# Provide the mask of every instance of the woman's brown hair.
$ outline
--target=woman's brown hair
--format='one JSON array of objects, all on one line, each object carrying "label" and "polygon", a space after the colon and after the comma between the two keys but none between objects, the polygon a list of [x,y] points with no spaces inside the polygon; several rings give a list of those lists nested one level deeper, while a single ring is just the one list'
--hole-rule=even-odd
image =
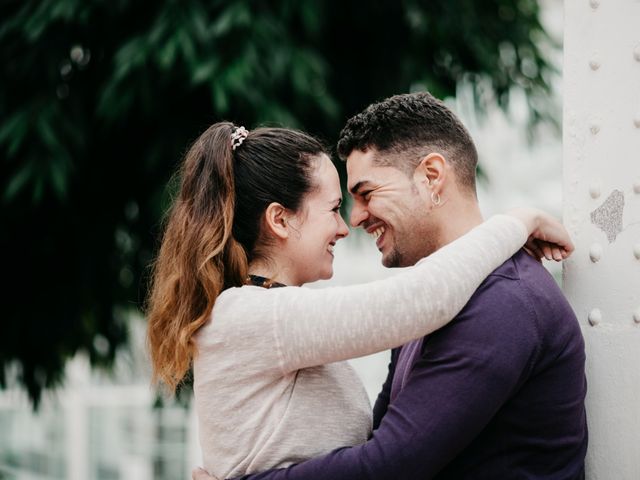
[{"label": "woman's brown hair", "polygon": [[236,127],[227,121],[210,126],[193,144],[186,155],[180,169],[180,188],[179,193],[167,216],[161,246],[153,267],[152,282],[147,305],[148,330],[147,336],[152,362],[154,382],[161,381],[173,392],[188,372],[196,352],[192,336],[209,320],[216,298],[227,288],[242,285],[247,277],[249,262],[263,254],[260,227],[262,214],[270,203],[277,202],[294,212],[299,210],[305,196],[313,187],[311,180],[313,159],[326,151],[316,139],[299,131],[276,128],[262,128],[250,132],[244,142],[233,150],[231,136]]}]

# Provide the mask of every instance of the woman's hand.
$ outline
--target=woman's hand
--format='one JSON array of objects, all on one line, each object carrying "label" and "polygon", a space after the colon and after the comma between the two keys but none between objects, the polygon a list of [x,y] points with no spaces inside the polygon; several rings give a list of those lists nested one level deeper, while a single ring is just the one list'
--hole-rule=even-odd
[{"label": "woman's hand", "polygon": [[200,467],[198,467],[193,470],[192,471],[192,480],[220,480],[216,478],[218,477],[211,476],[207,471]]},{"label": "woman's hand", "polygon": [[575,248],[566,228],[556,219],[550,215],[542,211],[531,208],[519,208],[510,210],[506,213],[519,219],[525,224],[530,235],[525,246],[533,255],[539,259],[544,258],[551,260],[561,261],[569,257]]}]

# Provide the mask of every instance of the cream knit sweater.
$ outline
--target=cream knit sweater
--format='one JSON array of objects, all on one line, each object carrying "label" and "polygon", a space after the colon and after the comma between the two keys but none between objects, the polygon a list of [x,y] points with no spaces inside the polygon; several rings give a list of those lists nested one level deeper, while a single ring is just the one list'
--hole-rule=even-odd
[{"label": "cream knit sweater", "polygon": [[441,328],[459,312],[485,277],[517,251],[528,238],[524,223],[512,217],[499,214],[395,277],[359,285],[321,289],[290,287],[267,289],[250,285],[226,290],[217,299],[210,321],[196,334],[197,353],[194,363],[194,393],[205,468],[220,479],[287,465],[326,453],[340,446],[350,446],[365,442],[371,431],[371,408],[363,385],[346,360],[399,346]]}]

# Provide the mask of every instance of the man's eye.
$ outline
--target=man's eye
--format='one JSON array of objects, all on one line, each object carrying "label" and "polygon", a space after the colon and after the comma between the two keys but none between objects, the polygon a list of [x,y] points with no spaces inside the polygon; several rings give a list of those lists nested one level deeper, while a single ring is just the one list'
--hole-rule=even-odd
[{"label": "man's eye", "polygon": [[340,209],[340,206],[337,206],[333,208],[332,211],[336,213],[339,213]]},{"label": "man's eye", "polygon": [[366,191],[362,191],[360,195],[365,199],[368,200],[370,198],[372,191],[370,190]]}]

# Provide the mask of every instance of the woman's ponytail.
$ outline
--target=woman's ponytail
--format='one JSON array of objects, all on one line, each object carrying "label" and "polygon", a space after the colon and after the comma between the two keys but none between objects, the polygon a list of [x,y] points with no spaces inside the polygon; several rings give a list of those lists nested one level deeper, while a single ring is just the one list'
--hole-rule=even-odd
[{"label": "woman's ponytail", "polygon": [[224,289],[243,284],[247,276],[249,262],[268,255],[269,240],[261,232],[262,215],[270,203],[277,202],[291,211],[299,211],[305,197],[312,189],[312,174],[316,158],[325,153],[323,146],[314,138],[302,132],[279,128],[261,128],[248,132],[227,122],[213,124],[196,140],[185,157],[180,172],[181,179],[180,192],[168,216],[160,250],[154,266],[148,308],[148,341],[151,357],[154,381],[161,381],[174,391],[188,371],[196,354],[193,336],[209,319],[216,299]]},{"label": "woman's ponytail", "polygon": [[153,267],[152,282],[147,312],[148,322],[148,341],[151,357],[154,381],[161,381],[173,392],[180,383],[190,368],[195,353],[193,336],[199,328],[207,322],[217,297],[225,288],[242,285],[247,275],[247,254],[243,246],[233,238],[235,203],[234,157],[231,142],[234,125],[225,122],[213,125],[196,140],[186,155],[180,172],[181,178],[180,192],[167,218],[159,254]]}]

